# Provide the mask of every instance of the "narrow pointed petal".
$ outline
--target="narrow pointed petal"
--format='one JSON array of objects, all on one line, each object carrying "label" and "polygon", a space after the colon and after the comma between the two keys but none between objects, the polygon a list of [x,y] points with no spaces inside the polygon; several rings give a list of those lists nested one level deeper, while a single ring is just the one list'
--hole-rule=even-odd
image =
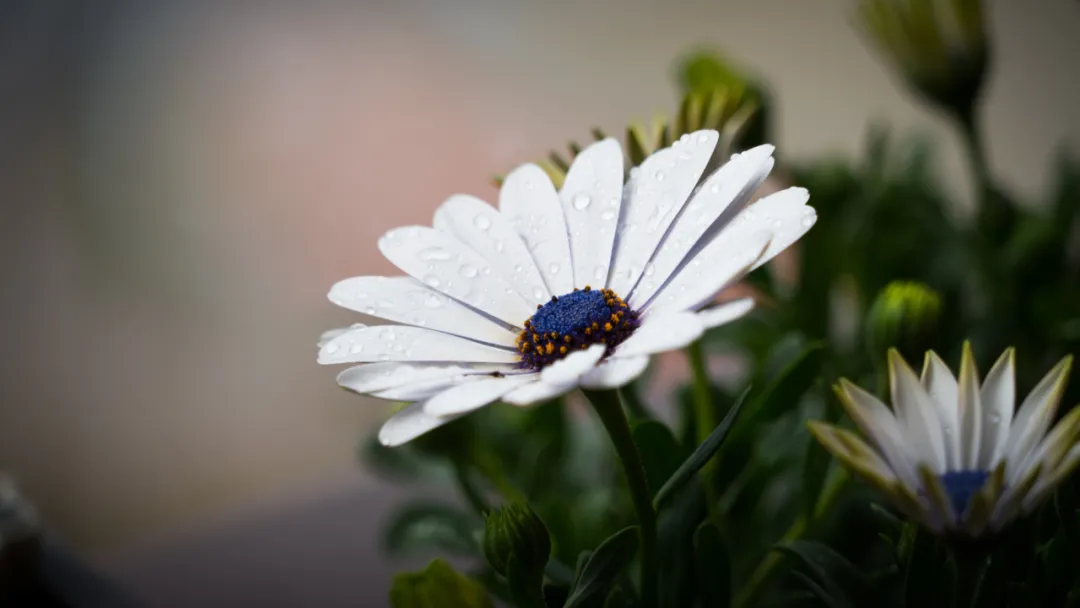
[{"label": "narrow pointed petal", "polygon": [[633,357],[613,357],[603,362],[594,369],[583,376],[580,383],[582,387],[592,389],[618,388],[630,383],[643,373],[649,364],[649,356],[635,356]]},{"label": "narrow pointed petal", "polygon": [[672,313],[653,316],[649,316],[633,334],[617,347],[613,356],[621,358],[652,354],[681,348],[686,346],[701,336],[704,329],[694,313]]},{"label": "narrow pointed petal", "polygon": [[942,474],[945,469],[944,439],[939,417],[936,408],[911,369],[895,349],[891,349],[888,356],[889,364],[889,373],[893,404],[903,428],[904,435],[912,444],[912,449],[916,457],[916,462],[928,465],[934,474]]},{"label": "narrow pointed petal", "polygon": [[957,519],[947,492],[938,475],[927,464],[921,464],[918,469],[920,480],[924,491],[931,507],[930,511],[933,519],[943,523],[946,528],[955,526]]},{"label": "narrow pointed petal", "polygon": [[652,297],[657,289],[671,276],[701,239],[719,233],[744,207],[772,169],[774,162],[771,156],[775,148],[770,145],[762,145],[735,156],[710,176],[693,196],[676,219],[653,257],[650,275],[639,281],[632,294],[640,301],[646,301]]},{"label": "narrow pointed petal", "polygon": [[617,140],[609,138],[589,146],[576,156],[568,172],[559,195],[566,221],[570,244],[572,268],[566,268],[563,272],[573,273],[575,287],[582,288],[588,285],[604,285],[607,279],[621,207],[624,171],[622,150]]},{"label": "narrow pointed petal", "polygon": [[974,495],[966,512],[962,516],[963,529],[970,537],[975,538],[982,534],[990,523],[994,509],[1003,492],[1005,467],[1003,462],[994,469],[984,486]]},{"label": "narrow pointed petal", "polygon": [[529,383],[536,382],[537,378],[535,374],[519,375],[478,380],[457,385],[442,392],[424,402],[424,413],[433,416],[451,416],[463,414],[480,408],[493,402],[516,389]]},{"label": "narrow pointed petal", "polygon": [[545,383],[553,385],[573,385],[584,375],[594,369],[596,365],[603,356],[607,346],[603,344],[595,344],[584,350],[573,352],[543,369],[541,373],[541,378]]},{"label": "narrow pointed petal", "polygon": [[422,402],[412,404],[394,414],[381,428],[378,434],[378,438],[381,444],[390,447],[396,447],[454,420],[461,416],[437,417],[429,415],[424,412],[424,404]]},{"label": "narrow pointed petal", "polygon": [[566,224],[558,194],[548,175],[535,164],[527,164],[519,167],[507,175],[500,190],[499,201],[500,213],[506,217],[524,241],[551,295],[559,295],[570,292],[574,286],[570,248]]},{"label": "narrow pointed petal", "polygon": [[387,325],[353,329],[333,339],[321,348],[318,357],[318,363],[326,365],[345,363],[362,363],[386,361],[494,363],[517,363],[520,355],[514,350],[486,345],[443,333],[416,327]]},{"label": "narrow pointed petal", "polygon": [[982,409],[978,375],[972,351],[969,343],[965,342],[961,361],[960,372],[958,380],[958,399],[961,429],[960,437],[961,455],[961,465],[964,470],[974,470],[978,467],[982,429]]},{"label": "narrow pointed petal", "polygon": [[847,413],[885,458],[889,465],[903,482],[913,486],[917,483],[914,467],[907,453],[902,431],[898,421],[890,410],[875,397],[845,379],[841,379],[837,388],[836,393]]},{"label": "narrow pointed petal", "polygon": [[524,385],[503,396],[502,401],[514,405],[521,406],[525,406],[552,399],[560,396],[573,389],[574,385],[556,385],[547,383],[541,380]]},{"label": "narrow pointed petal", "polygon": [[636,292],[629,303],[639,310],[643,310],[648,314],[653,314],[696,310],[713,299],[717,293],[741,279],[766,250],[772,238],[772,232],[763,230],[754,233],[733,235],[733,239],[725,240],[718,239],[702,250],[687,264],[683,266],[645,303]]},{"label": "narrow pointed petal", "polygon": [[1010,348],[1004,352],[987,375],[981,389],[980,398],[982,407],[981,418],[982,427],[978,460],[975,468],[981,470],[992,470],[1003,456],[1012,418],[1015,401],[1015,358],[1014,349]]},{"label": "narrow pointed petal", "polygon": [[744,316],[750,312],[754,306],[754,300],[751,298],[743,298],[738,300],[725,303],[712,308],[705,309],[697,313],[698,318],[706,330],[731,322]]},{"label": "narrow pointed petal", "polygon": [[1030,493],[1024,499],[1022,503],[1022,512],[1026,514],[1038,507],[1054,490],[1080,467],[1080,443],[1073,446],[1059,464],[1055,470],[1048,474],[1043,474],[1037,481]]},{"label": "narrow pointed petal", "polygon": [[1006,489],[997,504],[991,517],[990,528],[996,531],[1001,529],[1018,515],[1025,500],[1031,492],[1041,473],[1041,469],[1038,465],[1025,471],[1017,480],[1015,484],[1011,486],[1006,480]]},{"label": "narrow pointed petal", "polygon": [[496,372],[505,373],[515,370],[512,364],[464,364],[455,362],[447,363],[424,363],[378,362],[351,367],[338,374],[337,381],[341,387],[359,393],[373,393],[438,379],[442,379],[474,375],[490,375]]},{"label": "narrow pointed petal", "polygon": [[492,271],[491,266],[482,256],[451,235],[428,227],[412,226],[388,231],[379,241],[379,248],[383,255],[402,270],[430,287],[516,327],[531,315],[535,307],[531,306],[500,276]]},{"label": "narrow pointed petal", "polygon": [[1069,451],[1077,442],[1080,437],[1080,407],[1073,409],[1056,424],[1039,444],[1026,455],[1018,464],[1018,469],[1026,469],[1040,464],[1045,475],[1052,474],[1058,467]]},{"label": "narrow pointed petal", "polygon": [[929,351],[926,355],[921,376],[922,385],[936,406],[940,416],[946,457],[946,470],[958,470],[962,469],[960,453],[960,429],[958,405],[958,388],[957,381],[952,372],[936,353]]},{"label": "narrow pointed petal", "polygon": [[426,328],[497,345],[514,347],[517,334],[503,324],[496,322],[440,292],[433,290],[410,276],[384,277],[369,276],[345,279],[333,285],[328,295],[331,302],[345,308],[391,321]]},{"label": "narrow pointed petal", "polygon": [[437,229],[449,232],[482,256],[499,275],[531,306],[541,305],[547,302],[552,295],[540,273],[533,258],[524,242],[509,221],[493,207],[475,197],[462,195],[450,197],[436,212],[433,224]]},{"label": "narrow pointed petal", "polygon": [[[712,156],[719,138],[717,131],[699,131],[684,136],[670,147],[657,151],[631,172],[624,199],[609,287],[620,293],[629,294],[648,267],[656,250],[696,186]],[[655,265],[649,269],[655,277]]]},{"label": "narrow pointed petal", "polygon": [[[1042,439],[1054,418],[1061,400],[1071,368],[1072,357],[1068,356],[1056,365],[1038,384],[1025,399],[1015,417],[1005,447],[1005,457],[1009,463],[1020,464]],[[1021,471],[1016,467],[1010,466],[1007,476],[1007,485],[1012,485]]]}]

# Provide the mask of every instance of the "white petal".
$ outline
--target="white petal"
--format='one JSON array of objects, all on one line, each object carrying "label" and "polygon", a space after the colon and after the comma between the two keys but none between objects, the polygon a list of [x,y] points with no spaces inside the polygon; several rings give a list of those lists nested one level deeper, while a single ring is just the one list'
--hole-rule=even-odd
[{"label": "white petal", "polygon": [[405,272],[431,287],[514,326],[518,326],[530,317],[536,306],[531,306],[500,276],[492,271],[491,266],[482,256],[449,234],[428,227],[412,226],[390,230],[378,241],[379,248],[385,257]]},{"label": "white petal", "polygon": [[536,165],[528,164],[519,167],[506,176],[499,194],[499,210],[515,228],[526,244],[551,294],[560,295],[570,292],[574,287],[570,249],[566,224],[558,194],[548,175]]},{"label": "white petal", "polygon": [[515,405],[524,406],[552,399],[566,393],[575,387],[572,385],[555,385],[539,380],[518,388],[502,397],[502,401]]},{"label": "white petal", "polygon": [[912,460],[909,456],[900,423],[891,411],[873,395],[842,378],[838,393],[848,414],[877,450],[884,456],[890,467],[903,482],[910,487],[914,487],[919,483]]},{"label": "white petal", "polygon": [[706,130],[684,135],[671,146],[658,151],[645,159],[639,167],[632,169],[625,193],[611,275],[608,286],[621,294],[628,294],[639,280],[673,221],[677,217],[700,178],[714,152],[718,139],[717,131]]},{"label": "white petal", "polygon": [[981,470],[992,470],[1004,453],[1005,445],[1009,432],[1015,401],[1015,362],[1014,350],[1009,348],[999,359],[987,375],[981,388],[980,399],[982,407],[982,427],[977,468]]},{"label": "white petal", "polygon": [[324,345],[347,332],[351,329],[361,327],[367,327],[362,324],[356,324],[356,326],[352,327],[337,328],[325,331],[320,336],[315,347],[320,350]]},{"label": "white petal", "polygon": [[519,353],[510,349],[490,346],[447,334],[417,327],[386,325],[353,329],[325,344],[319,352],[318,359],[319,364],[360,363],[383,361],[472,362],[481,363],[515,363],[519,361]]},{"label": "white petal", "polygon": [[1006,485],[1014,485],[1022,470],[1018,467],[1041,440],[1055,417],[1071,367],[1072,357],[1066,357],[1053,368],[1038,384],[1025,399],[1015,416],[1004,450],[1007,463]]},{"label": "white petal", "polygon": [[651,260],[651,281],[640,281],[633,291],[641,301],[647,301],[681,263],[692,249],[706,233],[717,234],[745,205],[770,172],[774,162],[771,156],[775,148],[770,145],[762,145],[735,156],[711,175],[691,198],[676,219]]},{"label": "white petal", "polygon": [[746,208],[733,222],[745,221],[747,225],[756,225],[759,221],[772,231],[773,237],[767,250],[755,264],[754,268],[763,265],[803,236],[817,222],[816,209],[805,204],[809,199],[809,192],[802,188],[789,188],[763,198]]},{"label": "white petal", "polygon": [[435,416],[449,416],[462,414],[477,409],[497,400],[521,386],[536,381],[535,373],[522,375],[493,378],[464,383],[450,388],[427,400],[424,406],[425,413]]},{"label": "white petal", "polygon": [[603,356],[606,349],[605,344],[595,344],[584,350],[573,352],[549,365],[542,370],[541,377],[545,383],[553,385],[567,385],[576,383],[581,376],[592,370]]},{"label": "white petal", "polygon": [[[608,138],[589,146],[576,156],[567,173],[560,194],[569,236],[575,288],[583,288],[588,285],[600,286],[605,283],[611,261],[614,241],[622,197],[623,179],[623,156],[618,140]],[[572,272],[569,267],[561,272]]]},{"label": "white petal", "polygon": [[345,308],[391,321],[432,329],[502,346],[514,346],[517,334],[506,326],[494,321],[444,294],[429,288],[412,277],[382,277],[369,276],[349,278],[336,283],[327,295],[330,301]]},{"label": "white petal", "polygon": [[700,337],[704,330],[700,321],[694,313],[679,312],[651,315],[644,319],[641,326],[615,350],[614,357],[623,358],[650,354],[682,348]]},{"label": "white petal", "polygon": [[338,374],[337,383],[344,388],[360,393],[373,393],[438,379],[445,379],[473,375],[488,375],[496,371],[506,373],[514,370],[513,365],[499,364],[424,363],[381,362],[361,365],[349,368]]},{"label": "white petal", "polygon": [[960,426],[960,445],[961,469],[966,470],[973,470],[977,466],[982,434],[982,409],[979,383],[973,355],[969,344],[965,342],[958,380],[958,403]]},{"label": "white petal", "polygon": [[697,316],[705,329],[710,329],[731,322],[744,316],[750,312],[754,307],[754,300],[751,298],[743,298],[700,311]]},{"label": "white petal", "polygon": [[[647,314],[655,314],[697,309],[709,301],[720,291],[742,278],[765,251],[771,239],[771,232],[762,230],[755,233],[734,235],[731,239],[718,238],[698,253],[696,257],[683,267],[656,293],[651,301],[641,303],[636,293],[629,304],[639,310],[646,310]],[[648,284],[647,277],[642,284]]]},{"label": "white petal", "polygon": [[958,405],[958,387],[957,382],[951,371],[935,352],[929,351],[926,356],[921,376],[922,385],[936,405],[940,417],[945,448],[946,470],[958,470],[962,469],[960,454],[960,431]]},{"label": "white petal", "polygon": [[494,271],[498,273],[532,306],[545,303],[549,300],[551,295],[528,249],[515,229],[506,218],[490,205],[473,196],[457,195],[444,202],[436,212],[433,224],[437,229],[450,232],[486,259]]},{"label": "white petal", "polygon": [[917,464],[925,464],[936,474],[942,474],[945,469],[944,442],[938,414],[915,374],[895,350],[891,350],[888,355],[892,403],[907,439],[912,442]]},{"label": "white petal", "polygon": [[392,447],[401,445],[419,436],[454,420],[461,416],[439,417],[426,414],[423,410],[424,403],[414,403],[395,413],[381,428],[378,435],[379,440],[383,445]]},{"label": "white petal", "polygon": [[648,365],[649,357],[644,355],[629,357],[612,357],[605,361],[583,376],[580,382],[581,387],[593,389],[618,388],[631,382],[643,373]]}]

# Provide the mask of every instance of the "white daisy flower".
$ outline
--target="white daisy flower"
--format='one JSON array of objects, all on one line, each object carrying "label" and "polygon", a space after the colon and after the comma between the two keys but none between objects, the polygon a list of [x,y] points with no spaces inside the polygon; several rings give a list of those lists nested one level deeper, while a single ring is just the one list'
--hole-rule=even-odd
[{"label": "white daisy flower", "polygon": [[522,406],[550,399],[576,388],[618,388],[642,374],[651,354],[687,346],[707,329],[743,316],[753,307],[747,298],[703,310],[716,294],[799,239],[817,220],[805,189],[791,188],[745,205],[773,167],[773,146],[760,146],[736,156],[698,185],[719,139],[716,131],[697,131],[647,158],[624,182],[623,153],[617,140],[609,138],[589,146],[576,157],[559,192],[541,168],[529,163],[509,173],[501,187],[497,209],[472,196],[454,195],[435,211],[433,227],[413,226],[390,230],[378,241],[380,252],[409,276],[349,278],[332,286],[328,298],[337,305],[403,325],[360,327],[325,336],[317,360],[323,364],[362,364],[341,372],[338,383],[354,392],[414,403],[397,412],[380,430],[381,443],[398,445],[496,400]]},{"label": "white daisy flower", "polygon": [[814,436],[844,464],[887,495],[898,508],[937,533],[955,533],[972,537],[1000,530],[1013,519],[1034,509],[1080,464],[1080,407],[1073,409],[1051,430],[1071,366],[1071,357],[1066,357],[1040,381],[1015,412],[1014,350],[1006,350],[980,385],[970,345],[965,343],[958,380],[934,352],[927,352],[920,380],[894,349],[888,355],[893,412],[869,393],[843,379],[835,389],[848,414],[867,438],[867,443],[849,431],[818,422],[809,423]]}]

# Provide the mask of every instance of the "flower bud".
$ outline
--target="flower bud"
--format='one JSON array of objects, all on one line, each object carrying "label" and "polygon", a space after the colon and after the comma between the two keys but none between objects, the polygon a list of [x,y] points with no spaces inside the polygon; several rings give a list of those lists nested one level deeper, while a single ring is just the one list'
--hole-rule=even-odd
[{"label": "flower bud", "polygon": [[910,85],[931,102],[955,114],[969,113],[981,89],[987,70],[989,54],[984,25],[981,2],[968,0],[863,0],[860,6],[860,20],[874,42],[891,62],[898,66]]},{"label": "flower bud", "polygon": [[441,559],[435,559],[421,572],[401,573],[395,576],[390,592],[390,600],[392,608],[424,608],[432,606],[450,606],[466,608],[493,608],[493,604],[482,586],[477,582],[462,575]]},{"label": "flower bud", "polygon": [[925,284],[915,282],[893,281],[882,290],[871,307],[867,320],[867,333],[868,347],[872,356],[881,358],[889,348],[894,347],[907,359],[916,360],[926,351],[932,349],[942,311],[941,297]]},{"label": "flower bud", "polygon": [[486,559],[495,571],[506,577],[510,558],[513,557],[524,576],[538,582],[542,579],[544,570],[551,554],[551,543],[548,531],[544,523],[526,503],[514,503],[488,513],[485,519],[485,529],[483,541],[483,549]]}]

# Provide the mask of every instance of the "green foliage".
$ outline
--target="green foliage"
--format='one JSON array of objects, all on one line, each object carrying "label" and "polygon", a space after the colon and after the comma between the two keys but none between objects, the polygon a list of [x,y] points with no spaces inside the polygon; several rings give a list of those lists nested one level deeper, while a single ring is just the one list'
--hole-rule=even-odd
[{"label": "green foliage", "polygon": [[396,576],[390,591],[390,603],[393,608],[431,608],[442,607],[465,608],[494,608],[494,605],[480,584],[462,575],[441,559],[435,559],[424,570],[413,573],[401,573]]}]

